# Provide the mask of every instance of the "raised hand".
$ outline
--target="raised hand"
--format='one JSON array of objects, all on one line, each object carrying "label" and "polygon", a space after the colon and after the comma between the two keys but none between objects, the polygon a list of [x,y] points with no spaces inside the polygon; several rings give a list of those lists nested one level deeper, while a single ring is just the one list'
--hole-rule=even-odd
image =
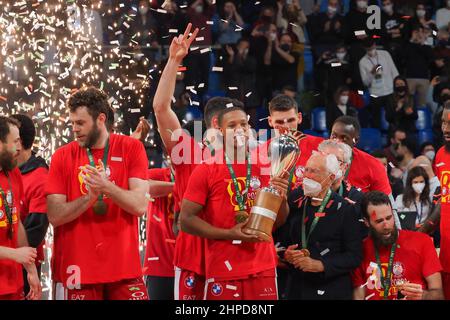
[{"label": "raised hand", "polygon": [[179,35],[178,37],[174,37],[170,46],[169,51],[169,58],[174,59],[180,62],[182,61],[184,57],[188,54],[189,48],[192,43],[196,37],[199,31],[197,27],[189,37],[189,35],[193,24],[189,23],[183,35]]}]

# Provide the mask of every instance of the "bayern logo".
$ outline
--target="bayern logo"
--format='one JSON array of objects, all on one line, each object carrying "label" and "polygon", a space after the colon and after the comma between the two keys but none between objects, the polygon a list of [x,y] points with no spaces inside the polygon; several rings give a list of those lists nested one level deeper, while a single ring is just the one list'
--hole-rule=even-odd
[{"label": "bayern logo", "polygon": [[186,276],[184,283],[186,287],[190,289],[194,287],[195,285],[195,278],[192,276],[188,276],[187,278]]},{"label": "bayern logo", "polygon": [[214,283],[211,289],[211,291],[214,296],[218,296],[222,294],[223,290],[223,289],[222,285],[218,283]]}]

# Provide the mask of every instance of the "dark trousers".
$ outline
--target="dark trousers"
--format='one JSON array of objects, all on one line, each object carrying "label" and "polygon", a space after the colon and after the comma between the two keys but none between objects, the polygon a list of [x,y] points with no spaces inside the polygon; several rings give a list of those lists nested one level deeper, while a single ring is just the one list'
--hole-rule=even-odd
[{"label": "dark trousers", "polygon": [[150,276],[146,276],[146,284],[148,295],[150,300],[174,300],[174,277],[166,277]]},{"label": "dark trousers", "polygon": [[371,118],[370,122],[372,127],[375,128],[380,129],[381,127],[381,108],[385,107],[388,105],[391,95],[385,95],[387,96],[383,96],[375,98],[371,96],[370,98],[370,102],[368,106],[368,110],[370,114]]}]

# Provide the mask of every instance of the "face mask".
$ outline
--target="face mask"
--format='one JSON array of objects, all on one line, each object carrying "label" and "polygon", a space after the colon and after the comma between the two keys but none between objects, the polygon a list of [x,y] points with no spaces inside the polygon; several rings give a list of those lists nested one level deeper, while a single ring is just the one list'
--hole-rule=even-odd
[{"label": "face mask", "polygon": [[322,187],[320,183],[314,180],[307,178],[303,178],[303,188],[305,196],[314,197],[318,196],[322,190]]},{"label": "face mask", "polygon": [[347,105],[349,98],[349,96],[344,96],[346,95],[340,97],[340,103],[343,105]]},{"label": "face mask", "polygon": [[291,48],[289,44],[284,44],[280,45],[280,47],[283,51],[288,52],[289,52]]},{"label": "face mask", "polygon": [[139,7],[139,11],[141,15],[143,15],[147,14],[148,10],[148,7]]},{"label": "face mask", "polygon": [[195,8],[196,12],[200,14],[203,13],[203,6],[200,5]]},{"label": "face mask", "polygon": [[395,86],[395,91],[401,95],[404,95],[406,92],[406,86],[397,86],[396,88]]},{"label": "face mask", "polygon": [[448,94],[444,94],[440,97],[441,103],[442,104],[443,104],[447,101],[450,100],[450,95]]},{"label": "face mask", "polygon": [[365,1],[359,0],[361,1],[357,1],[357,7],[360,9],[366,9],[368,4],[367,1]]},{"label": "face mask", "polygon": [[336,57],[341,61],[343,61],[346,55],[346,52],[338,52],[337,54],[336,52]]},{"label": "face mask", "polygon": [[425,187],[425,183],[416,183],[412,185],[412,187],[417,194],[421,194],[423,191]]},{"label": "face mask", "polygon": [[435,156],[435,151],[429,150],[431,151],[427,151],[425,154],[426,157],[432,161],[434,160]]},{"label": "face mask", "polygon": [[337,11],[337,8],[335,7],[328,6],[328,12],[330,15],[334,15]]},{"label": "face mask", "polygon": [[340,168],[336,174],[336,176],[334,182],[337,182],[343,175],[343,173],[341,169]]},{"label": "face mask", "polygon": [[391,14],[393,11],[393,6],[392,4],[388,4],[390,5],[383,6],[383,10],[388,14]]},{"label": "face mask", "polygon": [[425,10],[419,9],[420,10],[416,10],[416,13],[419,18],[421,18],[425,16],[426,12]]}]

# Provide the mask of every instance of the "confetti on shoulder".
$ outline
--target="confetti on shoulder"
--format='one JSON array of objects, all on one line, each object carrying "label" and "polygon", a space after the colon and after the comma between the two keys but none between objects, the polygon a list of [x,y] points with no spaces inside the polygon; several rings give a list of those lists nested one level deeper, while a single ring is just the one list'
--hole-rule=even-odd
[{"label": "confetti on shoulder", "polygon": [[443,162],[439,162],[441,163],[436,164],[436,167],[440,167],[445,165],[445,163]]}]

